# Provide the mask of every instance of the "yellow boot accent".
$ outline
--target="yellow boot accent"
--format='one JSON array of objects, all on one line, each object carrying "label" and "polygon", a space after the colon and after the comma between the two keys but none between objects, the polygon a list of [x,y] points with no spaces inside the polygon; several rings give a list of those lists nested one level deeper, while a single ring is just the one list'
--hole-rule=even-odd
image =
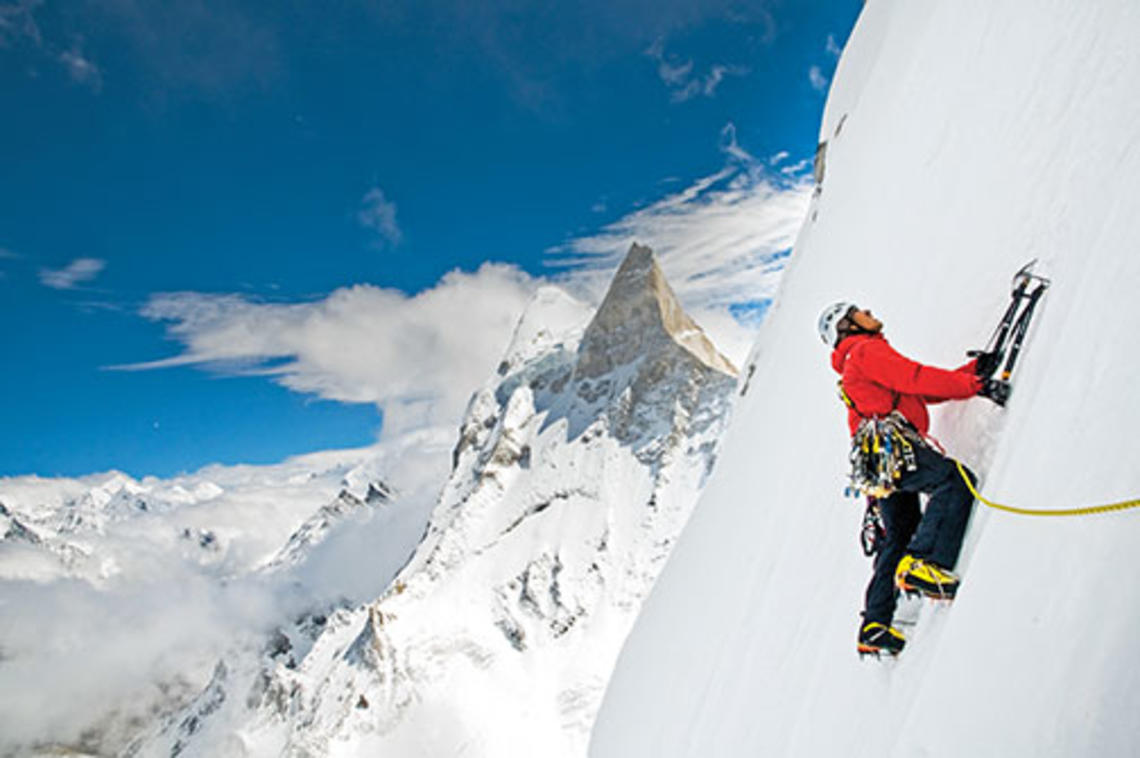
[{"label": "yellow boot accent", "polygon": [[901,590],[907,592],[918,592],[937,599],[951,599],[956,595],[959,579],[953,574],[932,563],[924,561],[908,554],[900,560],[895,573],[895,584]]}]

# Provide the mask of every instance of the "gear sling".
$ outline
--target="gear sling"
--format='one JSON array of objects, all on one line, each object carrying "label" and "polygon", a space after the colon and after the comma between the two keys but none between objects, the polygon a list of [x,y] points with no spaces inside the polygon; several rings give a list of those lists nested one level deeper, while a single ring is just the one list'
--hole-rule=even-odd
[{"label": "gear sling", "polygon": [[885,416],[867,417],[859,411],[839,380],[837,384],[839,396],[862,420],[853,436],[849,459],[851,465],[847,493],[852,496],[863,494],[871,498],[883,498],[894,492],[897,481],[907,472],[914,472],[917,468],[915,446],[927,446],[926,441],[914,426],[897,410],[898,400],[897,393],[891,411]]}]

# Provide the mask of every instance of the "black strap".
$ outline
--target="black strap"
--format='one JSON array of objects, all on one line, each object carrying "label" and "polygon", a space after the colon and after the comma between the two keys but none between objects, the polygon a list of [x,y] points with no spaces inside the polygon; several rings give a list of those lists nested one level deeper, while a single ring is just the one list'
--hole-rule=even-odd
[{"label": "black strap", "polygon": [[[858,408],[843,386],[843,381],[841,377],[837,382],[841,398],[848,407],[855,411],[858,416],[863,419],[873,418],[862,413]],[[891,390],[893,398],[892,406],[888,414],[897,410],[902,394]]]}]

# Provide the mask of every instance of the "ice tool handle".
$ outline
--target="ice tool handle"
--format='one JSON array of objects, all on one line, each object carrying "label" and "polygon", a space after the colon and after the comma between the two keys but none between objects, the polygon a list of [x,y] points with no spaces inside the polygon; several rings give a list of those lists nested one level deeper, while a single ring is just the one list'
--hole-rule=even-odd
[{"label": "ice tool handle", "polygon": [[1032,272],[1037,259],[1033,259],[1014,275],[1010,302],[984,351],[968,351],[968,356],[977,358],[986,354],[994,356],[991,369],[981,377],[988,381],[1000,366],[999,378],[991,381],[996,385],[993,391],[1002,406],[1010,393],[1010,378],[1017,361],[1035,309],[1041,297],[1051,284],[1051,280]]},{"label": "ice tool handle", "polygon": [[1028,302],[1013,326],[1011,343],[1009,347],[1009,353],[1000,376],[1001,381],[1008,382],[1021,350],[1023,342],[1027,332],[1030,321],[1037,304],[1049,285],[1048,280],[1041,280],[1027,296]]}]

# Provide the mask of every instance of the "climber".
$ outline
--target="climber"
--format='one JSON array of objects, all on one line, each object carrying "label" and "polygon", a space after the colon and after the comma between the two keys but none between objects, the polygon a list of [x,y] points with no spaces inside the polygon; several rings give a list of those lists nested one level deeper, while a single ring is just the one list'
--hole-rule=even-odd
[{"label": "climber", "polygon": [[[822,311],[818,325],[820,336],[832,350],[832,366],[842,376],[841,387],[849,407],[848,422],[853,437],[866,419],[901,415],[914,455],[910,465],[895,479],[892,491],[878,500],[885,531],[867,590],[858,639],[859,652],[897,654],[905,645],[905,637],[891,625],[899,590],[945,599],[954,598],[960,580],[953,574],[974,500],[954,461],[925,442],[929,424],[927,405],[951,399],[964,399],[977,395],[990,396],[993,384],[986,380],[997,358],[986,353],[953,371],[918,364],[895,351],[882,334],[883,325],[871,312],[848,302],[839,302]],[[919,506],[919,493],[929,496],[924,514]]]}]

